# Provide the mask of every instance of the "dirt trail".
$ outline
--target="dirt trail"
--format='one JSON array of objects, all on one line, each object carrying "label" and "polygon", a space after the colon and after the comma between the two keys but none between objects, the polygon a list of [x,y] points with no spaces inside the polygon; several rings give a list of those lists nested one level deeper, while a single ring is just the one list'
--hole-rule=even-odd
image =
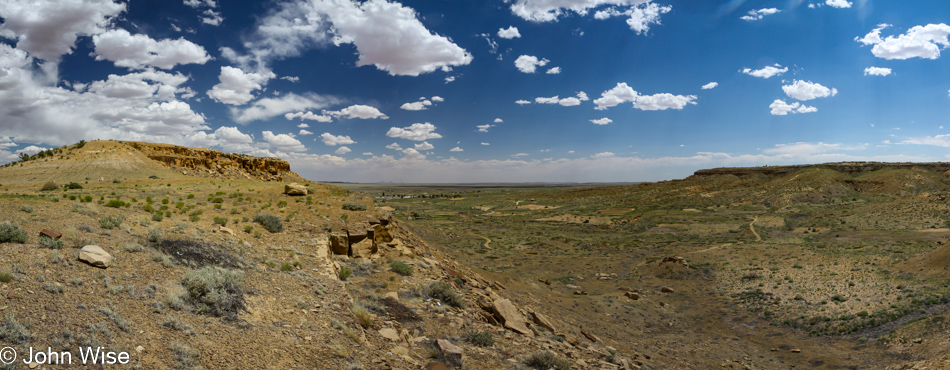
[{"label": "dirt trail", "polygon": [[756,241],[761,241],[761,239],[760,235],[755,231],[753,223],[758,219],[754,217],[752,221],[750,222],[749,227],[751,232],[755,235],[756,239]]},{"label": "dirt trail", "polygon": [[481,237],[485,239],[484,248],[487,249],[491,249],[490,246],[489,246],[492,240],[490,238],[482,236],[484,237]]}]

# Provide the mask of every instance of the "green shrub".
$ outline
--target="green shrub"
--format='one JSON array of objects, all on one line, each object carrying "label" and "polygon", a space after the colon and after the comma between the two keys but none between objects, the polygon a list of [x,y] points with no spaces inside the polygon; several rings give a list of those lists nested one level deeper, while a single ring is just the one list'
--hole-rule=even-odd
[{"label": "green shrub", "polygon": [[188,194],[186,198],[189,199],[194,199],[195,195],[194,197],[194,194]]},{"label": "green shrub", "polygon": [[71,182],[64,186],[68,189],[83,189],[83,186],[80,184],[75,182]]},{"label": "green shrub", "polygon": [[20,229],[16,226],[8,222],[0,223],[0,243],[12,242],[19,243],[25,243],[28,239],[26,232]]},{"label": "green shrub", "polygon": [[100,219],[100,226],[104,229],[112,229],[120,225],[124,219],[122,216],[111,216],[105,217]]},{"label": "green shrub", "polygon": [[287,202],[282,200],[283,201],[279,201],[277,206],[278,208],[282,208],[286,207],[288,203]]},{"label": "green shrub", "polygon": [[366,206],[361,204],[349,202],[345,202],[342,206],[342,209],[346,210],[355,211],[364,211],[368,208]]},{"label": "green shrub", "polygon": [[285,263],[281,263],[280,269],[283,271],[294,271],[294,268],[292,264],[284,262]]},{"label": "green shrub", "polygon": [[157,242],[161,239],[162,235],[162,230],[157,228],[153,228],[148,231],[147,241],[154,243]]},{"label": "green shrub", "polygon": [[20,210],[27,213],[31,213],[33,212],[33,208],[29,206],[22,206],[21,205]]},{"label": "green shrub", "polygon": [[141,252],[145,249],[144,248],[141,244],[135,243],[129,243],[131,244],[126,244],[124,248],[124,251],[132,253],[136,253]]},{"label": "green shrub", "polygon": [[127,206],[127,204],[123,201],[116,199],[114,199],[109,201],[106,205],[107,207],[118,208]]},{"label": "green shrub", "polygon": [[69,195],[69,200],[75,200],[77,199],[76,195]]},{"label": "green shrub", "polygon": [[198,222],[200,219],[200,217],[196,215],[189,216],[189,221],[194,222]]},{"label": "green shrub", "polygon": [[550,351],[544,351],[542,352],[538,352],[531,355],[527,358],[525,364],[529,367],[540,370],[556,369],[557,370],[566,370],[572,368],[572,364],[566,360],[560,358]]},{"label": "green shrub", "polygon": [[159,222],[163,220],[163,215],[160,213],[156,213],[152,215],[152,221],[154,221]]},{"label": "green shrub", "polygon": [[243,230],[244,230],[245,233],[249,233],[250,234],[253,230],[253,226],[249,225],[245,225]]},{"label": "green shrub", "polygon": [[438,299],[444,303],[448,304],[454,307],[462,307],[464,303],[463,297],[456,292],[452,288],[450,284],[444,281],[435,281],[427,286],[424,291],[425,295],[431,298]]},{"label": "green shrub", "polygon": [[47,182],[41,187],[41,191],[48,191],[55,190],[59,189],[59,186],[55,183],[51,181],[48,182]]},{"label": "green shrub", "polygon": [[182,284],[188,293],[189,302],[195,307],[198,313],[215,316],[235,317],[239,311],[245,308],[244,292],[242,287],[243,275],[240,271],[226,269],[214,266],[210,266],[197,270],[193,270],[182,277]]},{"label": "green shrub", "polygon": [[392,271],[404,276],[411,276],[413,272],[413,267],[406,265],[404,262],[396,260],[398,261],[393,261],[390,265]]},{"label": "green shrub", "polygon": [[272,233],[280,232],[284,229],[281,221],[278,217],[268,214],[259,214],[254,217],[253,221],[263,226],[267,230]]},{"label": "green shrub", "polygon": [[90,195],[88,195],[84,197],[86,203],[87,202],[91,202],[93,201],[93,197]]},{"label": "green shrub", "polygon": [[486,331],[484,332],[475,330],[471,330],[463,333],[463,338],[467,341],[475,345],[483,347],[487,347],[493,345],[495,342],[491,333]]},{"label": "green shrub", "polygon": [[40,236],[39,241],[40,245],[45,248],[52,249],[62,249],[65,244],[63,241],[45,236]]},{"label": "green shrub", "polygon": [[214,217],[213,219],[213,223],[216,224],[218,224],[225,227],[229,220],[225,217]]},{"label": "green shrub", "polygon": [[162,205],[163,204],[167,204],[166,205],[170,202],[168,198],[165,198],[161,200]]},{"label": "green shrub", "polygon": [[224,202],[223,198],[219,197],[217,197],[210,200],[211,203],[222,203]]},{"label": "green shrub", "polygon": [[352,271],[349,267],[344,265],[345,266],[341,266],[341,268],[338,274],[339,279],[343,281],[345,281],[352,275]]},{"label": "green shrub", "polygon": [[14,280],[14,275],[9,272],[3,271],[5,272],[0,272],[0,282],[6,283],[11,281]]}]

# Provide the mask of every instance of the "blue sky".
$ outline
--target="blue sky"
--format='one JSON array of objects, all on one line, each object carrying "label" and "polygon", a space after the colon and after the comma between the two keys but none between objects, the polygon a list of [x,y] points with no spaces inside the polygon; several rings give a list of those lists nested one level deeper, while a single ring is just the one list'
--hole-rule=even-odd
[{"label": "blue sky", "polygon": [[950,3],[934,1],[811,0],[780,1],[511,0],[507,1],[227,1],[207,0],[115,2],[111,0],[27,1],[0,2],[0,162],[14,161],[18,152],[30,153],[87,139],[115,139],[170,143],[288,159],[299,174],[314,180],[372,182],[650,181],[684,177],[701,168],[863,160],[886,161],[946,161],[950,144],[950,68],[947,61]]}]

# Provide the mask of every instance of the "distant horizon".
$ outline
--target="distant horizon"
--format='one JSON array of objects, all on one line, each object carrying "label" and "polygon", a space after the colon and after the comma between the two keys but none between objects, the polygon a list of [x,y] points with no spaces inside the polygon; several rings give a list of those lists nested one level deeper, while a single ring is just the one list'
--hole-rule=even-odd
[{"label": "distant horizon", "polygon": [[196,0],[145,2],[39,0],[26,7],[17,2],[0,2],[0,137],[0,164],[85,137],[169,143],[287,159],[303,177],[328,177],[350,182],[645,182],[686,177],[697,169],[850,161],[931,162],[950,159],[950,62],[944,55],[950,46],[950,2],[857,0],[748,1],[622,0],[512,0],[476,2],[276,0],[272,2]]}]

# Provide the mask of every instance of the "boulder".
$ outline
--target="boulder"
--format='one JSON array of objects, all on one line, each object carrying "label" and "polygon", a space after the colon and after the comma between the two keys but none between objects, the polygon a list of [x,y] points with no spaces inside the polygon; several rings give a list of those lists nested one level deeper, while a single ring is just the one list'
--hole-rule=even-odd
[{"label": "boulder", "polygon": [[356,244],[352,244],[351,247],[352,257],[357,258],[363,258],[368,259],[372,257],[372,255],[376,254],[378,250],[376,244],[370,239],[364,239]]},{"label": "boulder", "polygon": [[284,193],[288,195],[297,196],[307,195],[307,188],[303,185],[295,183],[285,185]]},{"label": "boulder", "polygon": [[532,319],[534,323],[541,327],[543,327],[553,332],[557,332],[553,325],[543,314],[536,312],[531,312]]},{"label": "boulder", "polygon": [[669,287],[663,286],[665,287],[661,287],[661,292],[668,293],[673,293],[674,291],[675,290]]},{"label": "boulder", "polygon": [[624,293],[625,296],[633,300],[638,300],[640,299],[640,295],[638,293],[629,291]]},{"label": "boulder", "polygon": [[373,225],[373,235],[377,245],[393,242],[393,238],[388,227],[383,226],[379,224],[375,224],[377,225]]},{"label": "boulder", "polygon": [[401,339],[398,333],[395,329],[389,328],[384,328],[379,330],[379,334],[383,337],[392,341],[397,342]]},{"label": "boulder", "polygon": [[601,341],[600,338],[592,333],[585,330],[581,330],[581,334],[585,337],[591,341],[596,343]]},{"label": "boulder", "polygon": [[94,245],[88,245],[81,248],[78,259],[91,265],[102,268],[109,268],[113,263],[114,257],[98,246]]},{"label": "boulder", "polygon": [[354,223],[347,226],[347,233],[349,240],[350,244],[356,243],[368,238],[373,239],[373,230],[371,226],[367,223]]},{"label": "boulder", "polygon": [[441,362],[433,362],[428,365],[423,369],[427,370],[449,370],[448,366]]},{"label": "boulder", "polygon": [[339,233],[331,233],[329,237],[330,248],[333,254],[340,255],[347,255],[349,252],[349,243],[348,238],[345,234]]},{"label": "boulder", "polygon": [[41,236],[45,236],[50,238],[53,239],[60,239],[62,235],[62,234],[54,230],[48,229],[43,229],[40,233]]},{"label": "boulder", "polygon": [[441,352],[444,359],[449,362],[461,366],[463,358],[463,349],[460,347],[452,344],[448,341],[443,339],[438,339],[437,344]]},{"label": "boulder", "polygon": [[507,299],[497,299],[492,302],[492,309],[497,319],[502,323],[504,327],[508,328],[522,334],[531,336],[533,333],[527,326],[527,322],[523,316],[518,311],[512,303]]}]

